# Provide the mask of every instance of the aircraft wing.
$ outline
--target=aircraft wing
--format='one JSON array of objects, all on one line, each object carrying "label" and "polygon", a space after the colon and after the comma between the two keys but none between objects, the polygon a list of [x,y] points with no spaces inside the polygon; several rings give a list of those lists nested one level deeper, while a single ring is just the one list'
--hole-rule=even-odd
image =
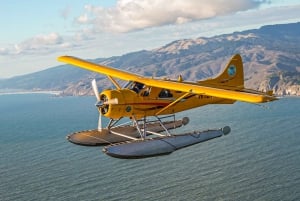
[{"label": "aircraft wing", "polygon": [[141,78],[141,76],[139,75],[118,69],[102,65],[93,63],[85,60],[80,59],[75,57],[69,56],[61,56],[59,57],[58,58],[58,62],[59,61],[77,66],[84,69],[92,71],[109,76],[117,78],[124,80],[130,81],[134,81],[139,78]]},{"label": "aircraft wing", "polygon": [[62,56],[58,58],[58,62],[59,61],[74,65],[82,68],[102,74],[124,80],[130,81],[134,81],[142,83],[148,86],[156,87],[185,92],[193,94],[197,94],[217,97],[227,99],[255,103],[261,103],[276,100],[276,97],[268,94],[253,90],[246,90],[241,89],[231,90],[227,89],[219,88],[215,86],[205,86],[205,84],[185,82],[180,82],[176,81],[159,79],[148,78],[137,74],[131,73],[110,67],[105,66],[97,64],[74,57],[68,56]]},{"label": "aircraft wing", "polygon": [[183,82],[172,81],[168,80],[163,80],[144,78],[142,79],[138,79],[137,81],[145,84],[149,86],[158,87],[162,87],[168,89],[176,90],[190,93],[217,97],[220,98],[228,99],[246,102],[257,103],[269,102],[277,99],[276,98],[276,97],[268,95],[268,94],[256,91],[247,92],[245,89],[245,91],[240,89],[235,90],[231,90],[214,87],[202,85],[200,84],[195,84]]}]

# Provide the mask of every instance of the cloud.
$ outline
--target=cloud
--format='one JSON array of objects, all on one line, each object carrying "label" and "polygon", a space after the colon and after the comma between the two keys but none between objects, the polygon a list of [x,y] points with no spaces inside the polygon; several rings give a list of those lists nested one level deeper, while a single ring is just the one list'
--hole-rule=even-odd
[{"label": "cloud", "polygon": [[41,54],[39,53],[47,53],[55,51],[55,49],[62,47],[66,47],[66,44],[63,39],[59,34],[55,33],[48,33],[50,34],[38,35],[33,37],[22,42],[18,44],[11,45],[5,48],[1,48],[0,51],[0,55],[4,56],[7,55],[32,54],[33,53]]},{"label": "cloud", "polygon": [[93,27],[94,31],[101,32],[128,32],[141,29],[172,24],[183,24],[187,22],[211,18],[222,15],[226,15],[259,7],[261,4],[266,2],[266,0],[209,0],[211,1],[203,0],[135,0],[118,0],[115,7],[107,8],[100,7],[89,5],[85,5],[85,13],[76,19],[77,23],[84,25],[89,25]]},{"label": "cloud", "polygon": [[38,35],[22,42],[23,43],[18,44],[16,50],[20,51],[17,53],[24,52],[28,52],[40,51],[49,49],[49,47],[58,45],[63,43],[63,39],[59,34],[55,33],[48,33],[50,34]]},{"label": "cloud", "polygon": [[9,49],[7,48],[3,48],[5,47],[1,48],[0,49],[0,55],[7,55],[9,53]]},{"label": "cloud", "polygon": [[83,24],[88,23],[89,19],[88,20],[88,16],[89,15],[85,14],[83,15],[82,15],[77,18],[77,22],[80,24]]}]

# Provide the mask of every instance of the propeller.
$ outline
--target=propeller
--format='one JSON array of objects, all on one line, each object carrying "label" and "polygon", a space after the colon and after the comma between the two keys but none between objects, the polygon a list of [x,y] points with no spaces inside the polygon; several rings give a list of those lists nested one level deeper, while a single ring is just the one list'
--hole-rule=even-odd
[{"label": "propeller", "polygon": [[100,101],[100,97],[98,89],[96,82],[96,81],[94,78],[92,81],[92,87],[95,95],[98,102]]},{"label": "propeller", "polygon": [[[98,89],[96,82],[96,81],[94,78],[92,81],[92,88],[95,96],[97,100],[97,103],[95,105],[98,107],[96,108],[102,107],[100,106],[104,104],[101,104],[101,102],[100,97]],[[98,126],[98,131],[101,131],[102,129],[102,114],[100,109],[99,111]]]},{"label": "propeller", "polygon": [[102,113],[105,114],[108,110],[108,105],[117,104],[118,104],[118,99],[116,98],[110,99],[106,99],[108,98],[104,95],[100,95],[102,96],[100,97],[97,85],[95,79],[92,80],[92,85],[93,91],[97,100],[96,104],[95,104],[99,111],[98,127],[98,131],[101,131],[102,129]]}]

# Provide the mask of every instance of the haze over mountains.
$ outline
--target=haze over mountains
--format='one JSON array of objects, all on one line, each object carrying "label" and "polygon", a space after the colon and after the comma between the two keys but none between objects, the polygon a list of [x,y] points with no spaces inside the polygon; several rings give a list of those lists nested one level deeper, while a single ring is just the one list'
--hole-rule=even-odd
[{"label": "haze over mountains", "polygon": [[[238,32],[207,38],[201,37],[194,39],[185,39],[174,41],[162,47],[151,50],[145,50],[134,52],[119,56],[95,59],[90,61],[111,66],[143,75],[147,76],[175,78],[181,74],[185,80],[194,81],[216,76],[221,72],[231,56],[238,53],[242,56],[244,63],[245,83],[246,87],[265,91],[271,89],[278,95],[300,95],[300,22],[288,24],[263,26],[259,29]],[[92,93],[90,81],[95,77],[100,89],[113,87],[105,76],[94,73],[67,65],[61,65],[46,70],[26,75],[14,77],[9,79],[0,80],[0,91],[7,91],[56,90],[61,91],[65,95],[91,95]]]}]

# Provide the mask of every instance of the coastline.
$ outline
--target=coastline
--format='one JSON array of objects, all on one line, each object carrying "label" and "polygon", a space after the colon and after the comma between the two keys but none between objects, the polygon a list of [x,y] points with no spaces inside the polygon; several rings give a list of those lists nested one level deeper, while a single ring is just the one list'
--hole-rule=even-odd
[{"label": "coastline", "polygon": [[63,92],[61,91],[16,91],[14,92],[0,92],[0,96],[3,95],[13,95],[28,94],[49,94],[53,95],[58,96]]}]

